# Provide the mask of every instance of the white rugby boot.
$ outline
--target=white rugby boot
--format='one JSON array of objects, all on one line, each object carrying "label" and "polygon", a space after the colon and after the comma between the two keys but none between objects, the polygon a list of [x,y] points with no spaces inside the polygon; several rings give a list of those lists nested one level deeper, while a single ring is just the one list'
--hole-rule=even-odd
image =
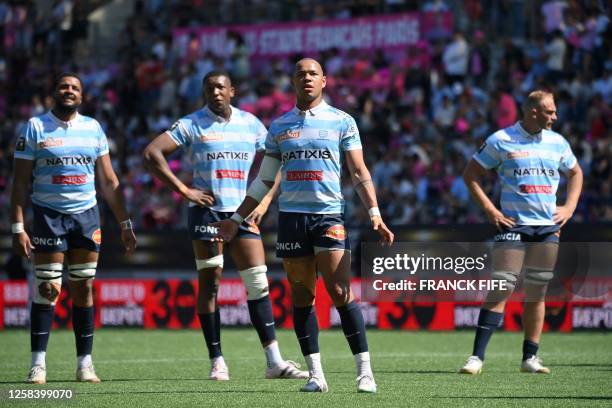
[{"label": "white rugby boot", "polygon": [[46,367],[39,365],[34,365],[30,370],[26,379],[26,383],[37,384],[46,384]]},{"label": "white rugby boot", "polygon": [[524,373],[533,373],[546,374],[550,374],[550,369],[542,365],[542,362],[540,358],[536,356],[533,356],[523,361],[521,365],[520,371]]},{"label": "white rugby boot", "polygon": [[478,356],[472,355],[467,360],[463,367],[460,369],[459,373],[476,375],[482,373],[483,362]]},{"label": "white rugby boot", "polygon": [[285,360],[284,362],[273,367],[266,368],[265,377],[267,379],[308,379],[310,376],[308,371],[303,371],[299,370],[300,365],[293,361],[289,360]]},{"label": "white rugby boot", "polygon": [[82,367],[83,368],[78,368],[76,372],[76,380],[79,382],[99,383],[101,382],[100,378],[96,375],[95,370],[93,365]]}]

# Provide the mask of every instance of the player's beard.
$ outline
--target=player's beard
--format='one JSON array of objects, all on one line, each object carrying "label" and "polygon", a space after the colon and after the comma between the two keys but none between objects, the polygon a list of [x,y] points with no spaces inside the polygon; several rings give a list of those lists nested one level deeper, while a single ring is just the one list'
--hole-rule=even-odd
[{"label": "player's beard", "polygon": [[57,103],[57,101],[54,107],[54,111],[61,115],[70,115],[74,114],[77,110],[79,106],[78,104],[68,105],[61,103]]}]

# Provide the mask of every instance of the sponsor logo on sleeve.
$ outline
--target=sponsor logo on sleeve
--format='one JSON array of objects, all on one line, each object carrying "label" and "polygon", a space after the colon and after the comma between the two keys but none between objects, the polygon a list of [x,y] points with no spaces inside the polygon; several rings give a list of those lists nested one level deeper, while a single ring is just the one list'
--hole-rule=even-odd
[{"label": "sponsor logo on sleeve", "polygon": [[17,141],[16,146],[16,151],[25,151],[25,139],[24,137],[20,137]]}]

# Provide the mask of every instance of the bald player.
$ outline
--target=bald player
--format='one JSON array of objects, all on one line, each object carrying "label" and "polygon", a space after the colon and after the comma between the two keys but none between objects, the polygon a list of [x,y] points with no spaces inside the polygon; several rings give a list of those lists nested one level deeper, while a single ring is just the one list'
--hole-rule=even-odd
[{"label": "bald player", "polygon": [[235,237],[242,222],[266,195],[272,186],[279,169],[281,174],[279,205],[279,229],[276,247],[277,256],[281,258],[292,290],[294,328],[310,373],[308,381],[300,390],[306,392],[327,392],[328,388],[322,367],[318,341],[318,325],[314,307],[317,270],[321,273],[327,290],[339,314],[343,331],[348,342],[357,367],[357,387],[359,392],[376,393],[376,387],[371,368],[364,322],[360,306],[354,299],[350,284],[350,246],[344,223],[344,200],[341,190],[341,171],[345,160],[354,186],[370,215],[372,228],[379,233],[382,242],[390,245],[395,237],[382,220],[370,174],[364,162],[360,137],[355,121],[351,116],[327,104],[323,99],[323,89],[326,84],[326,78],[319,63],[315,59],[305,58],[296,63],[293,78],[297,99],[296,107],[271,123],[266,140],[266,152],[257,178],[250,187],[244,200],[230,219],[219,222],[219,239],[230,241]]},{"label": "bald player", "polygon": [[[473,197],[484,210],[490,222],[496,226],[498,232],[494,239],[492,278],[505,282],[507,290],[490,292],[480,311],[472,355],[459,372],[469,374],[479,374],[482,370],[486,347],[494,331],[502,322],[506,301],[513,291],[521,271],[525,269],[524,283],[526,295],[523,316],[524,338],[521,372],[549,374],[550,370],[544,366],[537,355],[544,321],[545,309],[544,299],[549,281],[553,278],[558,249],[560,230],[572,216],[579,200],[583,179],[582,172],[568,142],[559,134],[550,129],[557,118],[554,97],[550,92],[537,90],[529,94],[523,107],[523,119],[510,127],[497,131],[488,138],[466,167],[464,174],[464,180]],[[501,182],[501,209],[497,208],[484,192],[481,181],[487,172],[492,170],[499,175]],[[556,194],[561,172],[567,177],[567,196],[564,204],[558,206]]]}]

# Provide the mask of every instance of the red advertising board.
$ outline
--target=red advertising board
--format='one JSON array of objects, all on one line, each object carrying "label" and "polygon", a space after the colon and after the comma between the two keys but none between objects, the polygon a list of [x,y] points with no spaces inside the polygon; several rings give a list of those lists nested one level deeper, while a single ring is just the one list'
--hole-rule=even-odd
[{"label": "red advertising board", "polygon": [[[197,289],[197,280],[134,280],[130,279],[114,280],[95,279],[96,305],[96,327],[141,327],[149,329],[162,328],[178,329],[183,328],[199,328],[196,309]],[[362,307],[366,324],[382,329],[425,330],[450,330],[475,327],[480,304],[469,302],[363,302]],[[599,301],[578,302],[548,302],[544,330],[567,332],[574,330],[612,330],[612,304]],[[29,325],[28,283],[24,281],[0,281],[0,329],[25,327]],[[218,294],[222,323],[227,326],[246,326],[250,324],[244,287],[240,279],[226,279],[221,282]],[[278,327],[292,328],[292,309],[289,284],[286,279],[270,281],[270,296],[274,314]],[[316,308],[320,327],[324,329],[340,325],[338,315],[320,279],[317,288],[317,299]],[[71,327],[71,306],[67,287],[64,287],[56,308],[54,327]],[[511,331],[521,330],[522,302],[508,302],[503,329]],[[360,296],[360,279],[353,279],[352,288],[358,300]]]}]

